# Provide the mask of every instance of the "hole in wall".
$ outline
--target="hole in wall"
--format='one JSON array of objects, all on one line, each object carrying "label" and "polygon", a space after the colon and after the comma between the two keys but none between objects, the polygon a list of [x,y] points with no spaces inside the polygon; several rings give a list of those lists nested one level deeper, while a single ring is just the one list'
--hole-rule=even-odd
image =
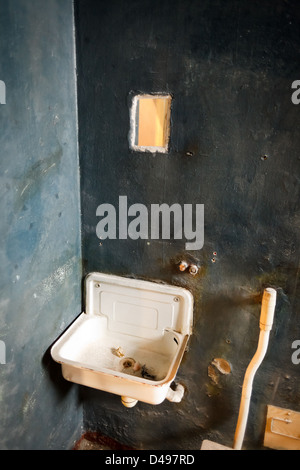
[{"label": "hole in wall", "polygon": [[129,142],[131,150],[139,151],[143,151],[167,153],[169,144],[170,130],[171,95],[158,94],[154,95],[148,94],[141,94],[133,97],[130,113],[130,127]]}]

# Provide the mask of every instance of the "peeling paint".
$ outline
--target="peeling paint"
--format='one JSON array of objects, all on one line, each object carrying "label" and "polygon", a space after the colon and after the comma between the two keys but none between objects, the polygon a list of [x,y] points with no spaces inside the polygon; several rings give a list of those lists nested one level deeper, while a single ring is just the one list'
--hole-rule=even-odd
[{"label": "peeling paint", "polygon": [[222,358],[216,358],[212,361],[212,365],[214,365],[221,374],[225,374],[226,375],[230,373],[231,373],[231,367],[227,360],[226,360]]},{"label": "peeling paint", "polygon": [[42,281],[42,290],[41,295],[47,297],[45,298],[50,299],[54,291],[62,285],[68,277],[72,274],[73,267],[76,260],[75,256],[69,260],[63,265],[58,268],[47,278]]},{"label": "peeling paint", "polygon": [[216,371],[214,367],[211,365],[209,365],[208,368],[208,375],[210,379],[211,379],[214,384],[218,385],[219,383],[219,376]]},{"label": "peeling paint", "polygon": [[231,373],[231,367],[229,363],[225,359],[219,358],[215,358],[208,367],[208,376],[211,380],[212,384],[217,386],[220,387],[220,374],[223,375],[227,375]]}]

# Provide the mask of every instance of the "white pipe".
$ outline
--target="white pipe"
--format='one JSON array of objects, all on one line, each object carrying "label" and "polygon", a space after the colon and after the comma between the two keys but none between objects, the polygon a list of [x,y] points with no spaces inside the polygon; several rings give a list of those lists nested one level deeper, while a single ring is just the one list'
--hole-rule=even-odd
[{"label": "white pipe", "polygon": [[121,396],[121,401],[124,406],[128,408],[132,408],[133,407],[137,404],[138,400],[129,397]]},{"label": "white pipe", "polygon": [[250,402],[252,391],[253,380],[256,372],[263,360],[267,350],[270,331],[272,327],[276,301],[276,290],[271,288],[266,288],[263,295],[260,319],[260,332],[257,350],[250,363],[246,371],[244,379],[238,419],[234,440],[233,448],[239,450],[241,449],[244,437],[248,417]]},{"label": "white pipe", "polygon": [[[184,386],[180,384],[177,384],[175,390],[171,389],[171,387],[168,389],[166,397],[169,401],[177,403],[181,402],[182,399],[184,395]],[[133,407],[137,404],[138,400],[129,397],[121,396],[121,401],[124,406],[128,408],[132,408]]]},{"label": "white pipe", "polygon": [[184,389],[183,385],[177,383],[175,391],[174,389],[173,391],[170,386],[169,388],[166,397],[169,401],[178,403],[181,402],[182,399],[184,395]]}]

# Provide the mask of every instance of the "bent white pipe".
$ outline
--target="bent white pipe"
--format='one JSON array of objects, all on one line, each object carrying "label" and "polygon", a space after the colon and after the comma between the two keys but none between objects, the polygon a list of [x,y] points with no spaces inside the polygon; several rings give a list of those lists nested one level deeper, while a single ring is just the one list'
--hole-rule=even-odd
[{"label": "bent white pipe", "polygon": [[256,372],[263,360],[267,350],[270,331],[272,327],[276,301],[276,290],[271,288],[266,288],[263,295],[260,319],[260,332],[257,350],[250,363],[246,371],[243,384],[239,413],[234,440],[233,448],[239,450],[241,449],[244,437],[248,417],[250,402],[252,391],[253,380]]},{"label": "bent white pipe", "polygon": [[169,401],[178,403],[181,402],[182,399],[184,395],[184,389],[183,385],[177,383],[175,391],[174,389],[173,391],[170,386],[169,388],[166,397]]},{"label": "bent white pipe", "polygon": [[[171,389],[171,387],[169,387],[165,398],[171,402],[180,403],[184,395],[184,386],[180,384],[177,384],[175,390]],[[121,401],[124,406],[128,408],[132,408],[133,407],[137,404],[138,400],[129,397],[121,396]]]}]

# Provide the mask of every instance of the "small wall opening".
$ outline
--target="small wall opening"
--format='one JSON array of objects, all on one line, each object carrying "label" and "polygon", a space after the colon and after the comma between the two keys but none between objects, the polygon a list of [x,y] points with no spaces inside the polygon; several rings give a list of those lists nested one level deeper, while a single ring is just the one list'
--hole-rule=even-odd
[{"label": "small wall opening", "polygon": [[131,126],[129,140],[131,150],[139,151],[143,151],[167,153],[169,144],[170,130],[171,96],[160,94],[156,95],[146,94],[144,95],[136,95],[133,99],[130,111],[130,118]]}]

